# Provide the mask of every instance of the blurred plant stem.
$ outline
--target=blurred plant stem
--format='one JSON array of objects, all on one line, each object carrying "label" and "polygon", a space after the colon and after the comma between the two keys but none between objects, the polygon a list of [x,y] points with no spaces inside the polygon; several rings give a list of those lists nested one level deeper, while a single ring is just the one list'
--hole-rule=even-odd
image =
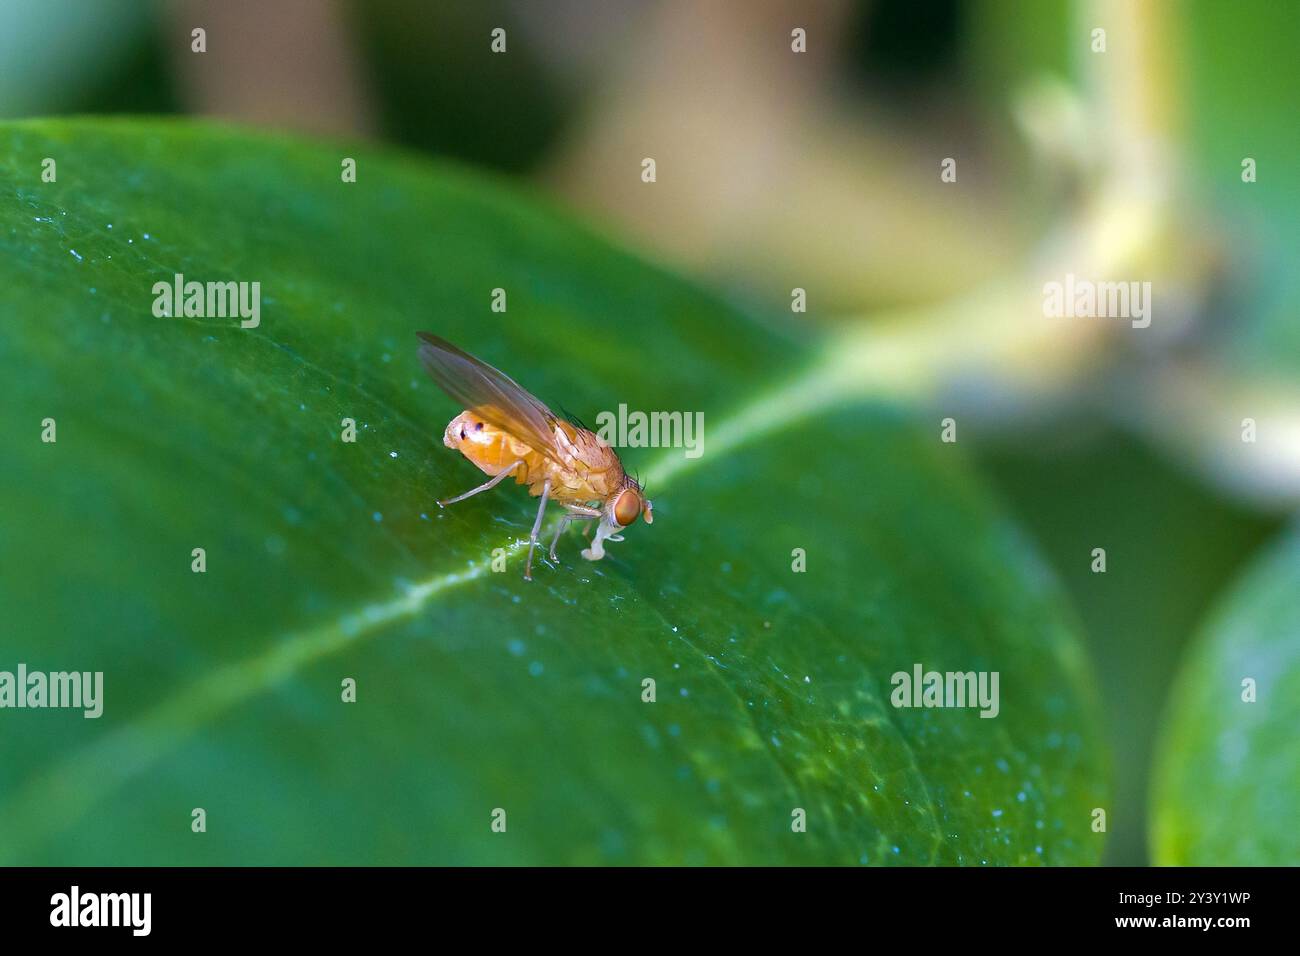
[{"label": "blurred plant stem", "polygon": [[[1138,149],[1118,147],[1104,167],[1097,183],[1090,188],[1067,223],[1045,239],[1027,264],[1013,274],[988,282],[971,293],[939,301],[856,317],[831,334],[808,380],[794,379],[784,400],[773,402],[773,411],[834,403],[862,395],[936,406],[954,382],[987,382],[1025,397],[1067,388],[1104,360],[1105,350],[1118,331],[1117,320],[1044,318],[1041,286],[1070,272],[1083,277],[1112,276],[1148,257],[1168,219],[1168,149],[1155,140]],[[1066,109],[1075,106],[1068,97],[1054,101],[1061,115],[1038,115],[1037,129],[1071,133],[1105,143],[1123,139],[1116,128],[1132,118],[1127,110],[1109,118],[1096,109],[1087,112],[1091,120],[1109,124],[1099,133],[1078,123],[1067,124]],[[1063,151],[1063,155],[1093,157],[1099,150],[1082,141]],[[1156,82],[1139,71],[1128,71],[1130,82]]]},{"label": "blurred plant stem", "polygon": [[[833,328],[816,363],[791,379],[784,391],[736,419],[737,427],[771,429],[820,407],[866,395],[949,413],[957,407],[991,418],[1077,399],[1104,381],[1103,401],[1116,418],[1145,432],[1157,444],[1199,465],[1226,490],[1259,506],[1290,509],[1300,498],[1300,397],[1292,383],[1242,381],[1198,347],[1176,356],[1173,346],[1195,340],[1213,279],[1198,239],[1186,229],[1188,213],[1180,207],[1182,176],[1174,147],[1179,135],[1178,20],[1163,0],[1134,4],[1110,0],[1079,6],[1079,36],[1087,39],[1093,26],[1104,24],[1112,41],[1106,52],[1080,54],[1083,99],[1059,82],[1045,81],[1027,86],[1017,113],[1032,145],[1045,162],[1074,163],[1063,178],[1074,185],[1072,203],[1063,200],[1065,223],[1048,234],[1013,272],[945,300],[850,316]],[[1043,285],[1069,274],[1096,281],[1153,280],[1155,320],[1150,328],[1133,328],[1125,318],[1048,318],[1043,313]],[[1253,416],[1263,434],[1255,444],[1241,441],[1241,420]],[[963,390],[983,398],[974,406],[957,399]]]}]

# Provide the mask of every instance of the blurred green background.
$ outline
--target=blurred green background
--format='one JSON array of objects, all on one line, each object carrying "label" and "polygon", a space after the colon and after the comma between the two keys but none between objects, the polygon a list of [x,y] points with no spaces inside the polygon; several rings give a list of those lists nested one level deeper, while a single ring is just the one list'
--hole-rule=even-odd
[{"label": "blurred green background", "polygon": [[[940,356],[945,372],[910,399],[962,422],[961,443],[1062,579],[1082,622],[1100,686],[1114,769],[1107,863],[1148,863],[1148,798],[1157,737],[1175,677],[1205,616],[1260,550],[1284,530],[1300,496],[1300,298],[1300,184],[1294,173],[1300,142],[1293,64],[1300,37],[1300,4],[1267,2],[797,2],[418,2],[46,0],[0,4],[0,118],[92,113],[189,113],[304,134],[375,139],[500,173],[571,209],[595,227],[774,324],[804,323],[810,336],[934,326],[941,351],[946,323],[988,307],[982,293],[1004,275],[1030,274],[1049,252],[1082,233],[1124,250],[1120,277],[1155,280],[1157,320],[1145,333],[1119,328],[1033,345],[1032,354]],[[660,179],[652,198],[618,168],[655,155]],[[200,22],[218,42],[204,58],[188,55],[189,28]],[[808,54],[781,58],[792,25],[808,29]],[[1262,438],[1244,459],[1239,421],[1259,418]],[[940,158],[958,158],[958,185],[935,189]],[[486,55],[488,31],[507,29],[510,56]],[[786,315],[793,286],[809,289],[808,314]],[[1258,160],[1258,183],[1242,184],[1239,165],[1244,156]],[[1107,574],[1089,572],[1093,547],[1108,550]],[[1141,210],[1141,227],[1106,218],[1114,210]],[[1090,30],[1107,28],[1107,53],[1090,51]]]}]

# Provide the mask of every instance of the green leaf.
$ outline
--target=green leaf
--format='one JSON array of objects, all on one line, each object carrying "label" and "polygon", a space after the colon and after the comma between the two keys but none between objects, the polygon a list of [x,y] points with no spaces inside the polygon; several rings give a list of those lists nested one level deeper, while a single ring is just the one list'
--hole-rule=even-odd
[{"label": "green leaf", "polygon": [[[104,671],[104,716],[92,720],[70,710],[1,710],[7,755],[0,763],[0,858],[19,863],[1085,863],[1101,853],[1090,812],[1106,799],[1089,678],[1055,584],[966,473],[954,447],[862,391],[865,368],[759,324],[502,187],[444,167],[359,147],[311,146],[212,126],[165,122],[59,121],[0,125],[0,251],[10,273],[0,292],[5,433],[1,669]],[[703,455],[667,447],[624,451],[656,502],[654,525],[634,524],[602,563],[583,562],[575,529],[525,583],[521,555],[536,503],[511,484],[440,511],[433,498],[467,490],[483,476],[440,441],[455,408],[419,370],[414,331],[435,330],[591,422],[602,408],[704,412]],[[196,281],[261,281],[261,325],[243,330],[233,318],[154,318],[152,285],[179,272]],[[990,720],[971,709],[894,709],[890,676],[919,664],[938,671],[998,671],[1001,710]],[[58,160],[58,183],[39,182],[41,158]],[[341,157],[358,159],[357,183],[340,182]],[[339,441],[343,417],[358,421],[357,443]],[[507,289],[508,312],[489,311],[492,289]],[[206,548],[207,573],[191,572],[191,549]],[[507,573],[490,571],[494,548],[507,548]],[[191,833],[191,810],[206,810],[207,833]],[[44,418],[57,420],[57,443],[39,440]],[[357,703],[339,699],[346,677],[357,680]],[[490,831],[493,809],[507,811],[507,832]],[[806,549],[807,572],[792,572],[793,549]],[[794,809],[807,811],[807,833],[792,832]],[[656,702],[642,702],[643,679],[656,680]]]},{"label": "green leaf", "polygon": [[1300,745],[1295,730],[1300,720],[1300,606],[1295,585],[1300,569],[1300,534],[1292,533],[1249,569],[1221,603],[1193,647],[1174,688],[1159,747],[1152,803],[1152,854],[1159,865],[1300,865]]}]

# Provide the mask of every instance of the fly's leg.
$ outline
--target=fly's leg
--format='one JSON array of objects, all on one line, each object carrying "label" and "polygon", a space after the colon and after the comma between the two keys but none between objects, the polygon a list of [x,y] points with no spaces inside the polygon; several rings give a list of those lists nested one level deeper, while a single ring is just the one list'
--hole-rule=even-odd
[{"label": "fly's leg", "polygon": [[556,549],[560,536],[569,523],[586,518],[598,517],[601,513],[596,509],[586,508],[579,506],[569,506],[566,514],[562,516],[550,546],[549,555],[552,561],[558,560]]},{"label": "fly's leg", "polygon": [[542,523],[551,485],[549,477],[544,483],[537,516],[530,535],[530,541],[524,576],[526,580],[531,580],[531,563],[540,528]]},{"label": "fly's leg", "polygon": [[436,501],[440,508],[461,501],[476,494],[490,489],[500,482],[515,469],[522,464],[523,460],[517,460],[501,472],[483,484],[465,493],[449,499]]},{"label": "fly's leg", "polygon": [[560,536],[569,523],[574,520],[574,516],[566,513],[560,520],[550,546],[549,555],[552,561],[558,561],[556,549]]}]

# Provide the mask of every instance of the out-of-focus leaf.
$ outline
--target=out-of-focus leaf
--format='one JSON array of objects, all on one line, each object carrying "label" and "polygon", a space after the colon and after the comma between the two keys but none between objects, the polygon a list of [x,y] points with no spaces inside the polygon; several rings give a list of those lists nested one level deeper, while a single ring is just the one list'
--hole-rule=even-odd
[{"label": "out-of-focus leaf", "polygon": [[[1105,785],[1087,673],[1056,587],[936,434],[825,383],[822,353],[781,337],[515,195],[456,171],[362,149],[311,146],[201,124],[73,121],[0,126],[0,312],[4,434],[0,668],[104,671],[104,716],[92,721],[71,710],[0,710],[0,858],[20,863],[942,863],[1095,862],[1102,848],[1090,812],[1105,803]],[[706,421],[702,457],[686,459],[681,449],[627,450],[657,503],[655,524],[633,526],[602,564],[581,561],[576,529],[561,544],[561,561],[521,581],[522,546],[536,503],[509,485],[439,512],[432,499],[473,486],[483,476],[439,441],[454,408],[417,367],[414,331],[432,328],[590,421],[601,408],[700,410]],[[940,671],[999,671],[1000,713],[890,707],[890,675],[918,664]],[[235,319],[154,317],[152,286],[178,273],[202,281],[261,281],[261,326],[242,330]],[[39,181],[41,157],[58,158],[58,183]],[[340,182],[341,157],[358,159],[357,183]],[[340,442],[342,418],[358,421],[359,441]],[[507,290],[508,312],[489,311],[492,289]],[[494,548],[507,548],[507,573],[489,570]],[[39,440],[44,418],[57,419],[57,443]],[[207,811],[207,833],[190,832],[193,808]],[[357,703],[340,702],[340,683],[357,680]],[[206,548],[207,573],[190,571],[195,547]],[[792,571],[793,549],[806,549],[807,572]],[[494,809],[507,811],[507,832],[490,829]],[[807,811],[807,833],[791,829],[797,808]],[[642,701],[644,679],[656,680],[656,702]]]},{"label": "out-of-focus leaf", "polygon": [[[1157,728],[1180,658],[1219,590],[1277,530],[1277,523],[1231,505],[1172,462],[1124,433],[1076,425],[1023,432],[1013,441],[967,432],[980,452],[979,471],[997,486],[1012,512],[1054,568],[1080,614],[1090,659],[1096,662],[1113,767],[1113,811],[1108,820],[1107,865],[1133,866],[1148,865],[1146,808]],[[1108,563],[1107,574],[1093,573],[1089,552],[1104,545]],[[1089,476],[1105,473],[1106,481],[1091,481]]]},{"label": "out-of-focus leaf", "polygon": [[1300,535],[1292,534],[1255,565],[1226,597],[1200,637],[1176,683],[1159,750],[1152,805],[1153,858],[1161,865],[1300,865],[1300,739],[1295,732],[1300,719],[1300,602],[1295,584],[1300,573]]}]

